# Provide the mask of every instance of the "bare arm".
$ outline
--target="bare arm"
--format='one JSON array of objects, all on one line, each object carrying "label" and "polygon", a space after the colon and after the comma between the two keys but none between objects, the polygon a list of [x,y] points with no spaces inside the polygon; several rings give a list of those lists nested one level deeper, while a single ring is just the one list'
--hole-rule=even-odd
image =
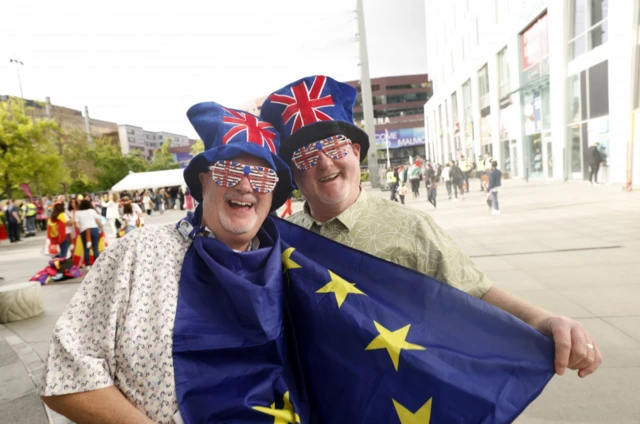
[{"label": "bare arm", "polygon": [[582,378],[596,371],[602,361],[602,356],[592,337],[580,323],[570,318],[554,314],[536,306],[494,285],[489,290],[481,299],[505,311],[527,323],[543,334],[553,339],[555,343],[555,368],[558,375],[563,375],[567,368],[579,371],[578,375]]},{"label": "bare arm", "polygon": [[81,393],[41,397],[47,406],[78,424],[88,423],[93,424],[150,424],[154,423],[141,412],[135,408],[115,386]]}]

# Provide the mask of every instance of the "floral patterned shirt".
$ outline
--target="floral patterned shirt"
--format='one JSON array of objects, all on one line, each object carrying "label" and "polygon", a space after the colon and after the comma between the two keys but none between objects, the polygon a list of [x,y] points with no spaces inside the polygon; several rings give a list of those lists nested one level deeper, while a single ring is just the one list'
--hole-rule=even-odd
[{"label": "floral patterned shirt", "polygon": [[421,272],[477,297],[481,297],[493,286],[488,278],[459,247],[433,220],[427,213],[381,198],[368,196],[362,189],[356,202],[340,215],[324,223],[316,221],[310,214],[307,203],[303,210],[289,217],[289,221],[343,244],[378,257]]},{"label": "floral patterned shirt", "polygon": [[179,233],[174,223],[158,227],[137,229],[115,243],[101,254],[56,324],[45,366],[45,371],[40,390],[40,395],[49,396],[85,392],[113,386],[117,387],[131,403],[156,423],[171,423],[178,409],[175,389],[172,350],[172,339],[178,295],[178,286],[184,257],[190,242]]}]

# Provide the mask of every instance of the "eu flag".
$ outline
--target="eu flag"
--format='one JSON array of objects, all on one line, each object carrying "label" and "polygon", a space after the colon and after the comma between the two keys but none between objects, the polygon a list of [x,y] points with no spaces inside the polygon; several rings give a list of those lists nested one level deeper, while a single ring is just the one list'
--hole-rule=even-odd
[{"label": "eu flag", "polygon": [[554,342],[522,321],[485,302],[427,276],[339,244],[282,220],[275,219],[281,237],[285,301],[285,313],[292,325],[297,354],[314,423],[505,423],[513,421],[540,393],[554,374]]}]

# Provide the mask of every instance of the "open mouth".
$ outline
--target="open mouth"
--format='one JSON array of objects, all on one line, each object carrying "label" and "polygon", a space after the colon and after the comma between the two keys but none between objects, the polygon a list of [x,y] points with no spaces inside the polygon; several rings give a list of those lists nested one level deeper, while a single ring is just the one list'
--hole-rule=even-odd
[{"label": "open mouth", "polygon": [[340,172],[336,172],[338,173],[331,174],[327,176],[320,178],[319,181],[320,182],[322,183],[332,181],[336,179],[340,174]]},{"label": "open mouth", "polygon": [[252,202],[243,201],[235,200],[228,200],[227,203],[232,209],[243,210],[249,210],[254,207],[254,203]]}]

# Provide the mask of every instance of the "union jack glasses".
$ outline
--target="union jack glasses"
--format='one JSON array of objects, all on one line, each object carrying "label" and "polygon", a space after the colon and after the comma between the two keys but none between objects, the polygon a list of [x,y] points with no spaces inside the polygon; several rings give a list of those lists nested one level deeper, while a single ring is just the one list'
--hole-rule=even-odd
[{"label": "union jack glasses", "polygon": [[330,159],[340,159],[345,157],[349,152],[352,141],[344,135],[336,135],[331,137],[312,143],[298,149],[293,153],[292,160],[295,166],[301,171],[306,171],[316,166],[320,152],[323,151]]},{"label": "union jack glasses", "polygon": [[213,181],[218,185],[224,187],[232,187],[237,185],[246,174],[251,186],[255,192],[262,193],[268,193],[273,191],[279,179],[275,171],[266,167],[249,165],[227,160],[217,162],[208,168],[212,171]]}]

